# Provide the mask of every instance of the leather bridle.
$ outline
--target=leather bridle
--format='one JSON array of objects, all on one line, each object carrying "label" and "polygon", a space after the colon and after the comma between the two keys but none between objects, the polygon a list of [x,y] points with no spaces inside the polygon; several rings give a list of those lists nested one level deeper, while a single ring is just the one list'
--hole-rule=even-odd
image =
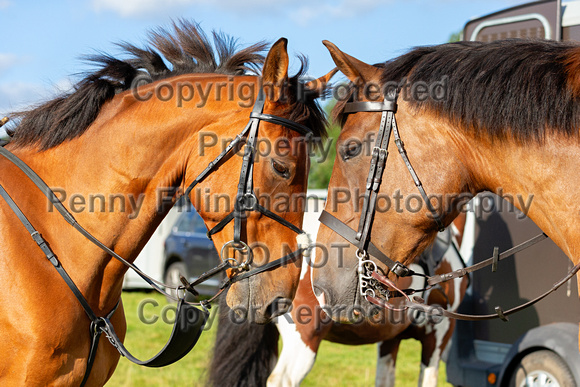
[{"label": "leather bridle", "polygon": [[[194,187],[213,171],[216,166],[246,137],[246,140],[236,197],[234,203],[234,209],[207,233],[209,238],[221,231],[233,220],[234,224],[233,240],[225,243],[220,252],[222,264],[201,276],[193,283],[198,284],[210,277],[226,269],[238,269],[238,274],[229,280],[227,285],[286,264],[293,261],[305,251],[304,246],[299,246],[299,249],[281,258],[251,270],[253,255],[251,249],[241,238],[242,224],[247,218],[247,212],[258,212],[297,233],[304,242],[306,235],[303,230],[289,222],[277,214],[260,205],[253,188],[253,169],[257,147],[257,137],[260,121],[268,122],[283,126],[302,135],[306,141],[310,141],[314,135],[308,127],[285,118],[263,113],[263,109],[265,101],[263,91],[260,90],[252,111],[249,122],[239,135],[231,141],[228,145],[194,180],[185,191],[184,196],[188,199]],[[226,255],[229,246],[247,256],[241,263],[234,258]],[[184,284],[190,290],[193,284]]]},{"label": "leather bridle", "polygon": [[[381,112],[381,120],[372,154],[358,230],[354,230],[324,209],[320,217],[320,222],[328,227],[357,248],[356,255],[358,261],[357,274],[360,294],[371,303],[388,309],[402,311],[411,307],[428,314],[436,313],[451,318],[472,321],[487,320],[497,318],[507,321],[508,315],[529,307],[555,291],[580,271],[580,262],[570,269],[568,274],[547,291],[534,299],[523,304],[505,311],[499,306],[495,307],[495,314],[481,315],[471,315],[455,313],[444,309],[437,311],[425,304],[424,300],[416,297],[410,298],[412,294],[426,290],[440,283],[467,275],[472,272],[491,265],[494,272],[499,261],[532,246],[548,237],[544,232],[500,254],[496,247],[492,257],[477,264],[448,273],[430,276],[415,272],[401,263],[391,259],[371,242],[371,230],[374,219],[377,198],[388,156],[388,149],[391,133],[394,137],[394,142],[432,218],[440,232],[445,230],[442,220],[432,205],[424,188],[409,160],[398,130],[395,115],[397,108],[396,95],[390,101],[387,97],[383,102],[350,101],[345,104],[344,114],[352,114],[360,112]],[[426,277],[428,286],[426,289],[399,289],[394,282],[379,270],[376,264],[369,256],[375,257],[387,266],[390,271],[399,277],[412,276]],[[407,303],[400,309],[396,309],[388,302],[390,297],[401,297],[406,297]],[[384,290],[384,286],[395,290]]]},{"label": "leather bridle", "polygon": [[359,290],[361,295],[371,301],[376,298],[376,286],[372,286],[375,281],[383,282],[387,281],[389,286],[397,289],[389,279],[379,272],[375,263],[369,259],[369,255],[378,259],[386,265],[391,272],[400,277],[415,275],[420,275],[401,263],[391,259],[371,242],[371,233],[379,190],[381,185],[382,177],[388,158],[388,148],[392,132],[398,150],[439,230],[445,230],[441,219],[429,200],[428,196],[412,166],[408,158],[398,130],[395,115],[397,108],[396,97],[391,100],[385,98],[383,102],[353,101],[347,102],[344,109],[344,114],[351,114],[361,112],[381,112],[381,119],[371,157],[369,172],[367,177],[362,209],[357,232],[327,211],[323,211],[320,217],[321,222],[358,248],[356,254],[358,260]]},{"label": "leather bridle", "polygon": [[[108,254],[136,272],[152,287],[169,298],[178,301],[173,331],[168,342],[160,352],[149,360],[143,361],[131,355],[117,335],[110,320],[120,302],[104,317],[97,316],[82,293],[65,270],[47,242],[31,223],[2,185],[0,185],[0,194],[18,218],[77,299],[91,322],[90,326],[91,344],[85,374],[80,386],[84,386],[89,377],[98,347],[100,337],[103,333],[120,354],[136,364],[152,367],[159,367],[171,364],[185,356],[195,345],[209,316],[208,308],[211,302],[233,283],[293,262],[302,255],[307,256],[311,248],[309,238],[305,232],[275,213],[261,206],[258,202],[253,190],[253,167],[255,160],[258,131],[260,120],[283,126],[301,134],[308,142],[314,134],[308,127],[285,118],[263,113],[265,99],[261,90],[253,107],[248,124],[228,145],[194,180],[183,193],[189,198],[192,188],[202,181],[246,138],[245,147],[234,210],[207,233],[210,236],[222,230],[229,222],[234,221],[234,236],[232,241],[226,243],[220,255],[223,263],[201,275],[197,280],[190,284],[182,277],[183,286],[174,287],[162,283],[149,276],[132,263],[127,261],[101,242],[82,227],[56,196],[49,186],[26,163],[0,145],[0,154],[10,161],[24,173],[43,193],[67,222],[86,238]],[[252,253],[250,247],[242,240],[241,229],[249,211],[257,211],[297,233],[298,249],[278,259],[252,269]],[[194,303],[185,301],[185,290],[197,295],[194,286],[227,269],[237,269],[233,277],[225,281],[216,295],[209,299]],[[241,262],[224,254],[226,246],[231,246],[234,250],[246,253],[246,259]],[[164,289],[184,290],[184,297],[174,296]],[[193,307],[201,306],[203,310]]]}]

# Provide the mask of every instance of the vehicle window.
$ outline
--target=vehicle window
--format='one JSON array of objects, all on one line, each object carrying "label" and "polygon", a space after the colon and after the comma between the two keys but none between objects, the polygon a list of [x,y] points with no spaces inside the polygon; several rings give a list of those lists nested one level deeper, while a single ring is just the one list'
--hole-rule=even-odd
[{"label": "vehicle window", "polygon": [[206,233],[207,231],[203,219],[194,211],[187,211],[182,214],[178,222],[176,227],[178,232],[187,232]]},{"label": "vehicle window", "polygon": [[187,212],[185,212],[180,217],[176,227],[178,232],[191,232],[192,230],[192,225],[193,227],[191,213]]},{"label": "vehicle window", "polygon": [[206,234],[208,230],[207,229],[203,220],[197,213],[195,217],[194,216],[195,221],[194,230],[198,233]]}]

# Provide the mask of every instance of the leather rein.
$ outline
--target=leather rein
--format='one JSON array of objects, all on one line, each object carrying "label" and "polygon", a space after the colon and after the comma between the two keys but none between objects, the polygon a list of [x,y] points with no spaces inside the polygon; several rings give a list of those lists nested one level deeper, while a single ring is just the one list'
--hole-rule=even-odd
[{"label": "leather rein", "polygon": [[[97,316],[82,293],[65,270],[47,242],[31,223],[2,185],[0,185],[0,195],[18,218],[77,299],[91,322],[90,326],[91,344],[85,373],[80,386],[86,385],[97,353],[100,336],[104,334],[121,355],[137,364],[149,367],[162,367],[176,362],[188,353],[195,345],[209,316],[210,303],[233,283],[293,262],[302,255],[307,256],[310,252],[310,239],[305,232],[275,213],[260,205],[253,191],[253,168],[257,147],[257,137],[260,120],[283,126],[303,135],[306,141],[311,140],[313,133],[308,127],[285,118],[263,113],[265,99],[261,90],[253,107],[248,124],[208,166],[197,176],[183,193],[188,199],[192,189],[207,176],[245,139],[245,148],[239,180],[234,210],[207,233],[209,237],[222,230],[229,222],[234,221],[234,239],[225,244],[220,255],[222,263],[202,275],[192,283],[181,277],[183,285],[177,287],[164,284],[141,271],[137,266],[121,257],[82,227],[56,196],[49,186],[28,165],[1,145],[0,153],[22,171],[43,193],[67,222],[86,238],[105,252],[136,272],[140,276],[154,289],[168,298],[178,302],[174,326],[169,341],[159,353],[148,360],[140,360],[130,354],[116,334],[110,319],[118,307],[120,302],[104,317]],[[248,211],[257,211],[297,233],[298,249],[278,259],[252,269],[252,250],[242,239],[241,234],[242,224],[246,219]],[[211,277],[229,269],[236,269],[235,275],[222,283],[217,294],[209,299],[194,303],[185,301],[185,291],[198,295],[194,287]],[[243,262],[238,262],[234,256],[229,257],[225,254],[227,246],[247,255]],[[169,293],[164,289],[175,289],[177,297]],[[184,291],[183,297],[178,296],[179,290]],[[0,126],[8,120],[3,119]],[[202,310],[194,307],[201,306]]]},{"label": "leather rein", "polygon": [[[392,101],[387,99],[382,102],[346,102],[344,114],[354,114],[360,112],[381,112],[381,120],[372,154],[358,230],[354,230],[324,209],[319,220],[347,241],[358,248],[356,252],[359,290],[360,294],[371,303],[391,310],[402,311],[412,308],[428,314],[436,313],[451,318],[472,321],[487,320],[497,318],[507,321],[507,316],[534,304],[555,291],[580,271],[580,263],[576,264],[563,279],[557,282],[547,291],[534,299],[523,304],[505,311],[499,306],[495,307],[496,314],[480,315],[461,314],[442,309],[435,309],[425,304],[425,301],[418,297],[409,297],[415,293],[429,289],[438,284],[453,279],[462,277],[470,273],[491,265],[494,272],[497,268],[498,262],[549,237],[544,232],[501,253],[496,248],[492,257],[474,265],[445,274],[430,276],[416,272],[401,263],[390,258],[372,243],[370,233],[374,219],[375,210],[383,173],[389,154],[388,149],[391,133],[394,137],[394,142],[430,214],[440,232],[445,230],[442,219],[433,207],[425,190],[409,160],[398,130],[395,116],[397,105],[395,96]],[[413,276],[421,276],[426,278],[428,286],[426,289],[399,289],[394,282],[379,270],[375,262],[370,259],[369,255],[375,257],[387,266],[389,270],[398,277]],[[399,309],[388,303],[390,297],[402,297],[406,299],[406,305]],[[384,286],[395,290],[389,291],[382,290]]]}]

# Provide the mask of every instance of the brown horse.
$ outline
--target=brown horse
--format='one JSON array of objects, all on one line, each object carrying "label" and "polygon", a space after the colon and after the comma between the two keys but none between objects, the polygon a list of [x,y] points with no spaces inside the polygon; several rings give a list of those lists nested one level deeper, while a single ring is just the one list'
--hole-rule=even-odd
[{"label": "brown horse", "polygon": [[[18,115],[21,120],[6,148],[30,166],[55,192],[79,223],[120,256],[133,260],[170,208],[178,196],[244,127],[259,89],[266,91],[263,112],[307,125],[317,137],[324,133],[324,116],[315,101],[315,91],[298,96],[298,76],[288,78],[287,40],[281,39],[272,46],[264,62],[261,43],[236,52],[235,41],[214,33],[215,52],[209,39],[195,24],[183,21],[173,25],[176,31],[160,30],[150,33],[151,48],[140,49],[128,44],[121,45],[133,58],[124,61],[108,56],[91,58],[103,66],[82,80],[73,91]],[[0,280],[4,290],[0,302],[1,349],[0,382],[3,386],[80,385],[85,372],[90,341],[89,321],[77,299],[4,201],[0,199]],[[42,234],[97,316],[107,315],[119,301],[126,267],[88,241],[65,222],[34,184],[8,160],[0,156],[0,182],[32,224]],[[288,209],[262,202],[279,195],[290,197],[305,193],[309,165],[306,142],[300,134],[275,123],[261,121],[257,134],[260,152],[270,145],[279,151],[263,152],[250,169],[254,190],[261,204],[299,228],[304,210],[300,204]],[[277,308],[277,298],[293,298],[301,269],[299,264],[289,264],[234,283],[228,291],[228,305],[254,311],[254,319],[261,323],[286,310]],[[242,158],[230,153],[191,192],[190,199],[211,229],[234,207],[226,198],[235,198]],[[296,249],[295,233],[274,220],[253,211],[242,223],[241,241],[251,246],[259,243],[262,248],[254,250],[254,262],[264,264]],[[106,340],[102,340],[87,384],[103,386],[115,369],[120,354]],[[233,237],[233,221],[212,238],[218,250]],[[126,327],[122,304],[110,319],[122,340]]]},{"label": "brown horse", "polygon": [[[377,293],[390,289],[398,274],[404,275],[406,270],[396,263],[408,264],[432,242],[441,226],[449,225],[466,201],[478,192],[489,191],[512,198],[516,207],[523,211],[577,264],[580,258],[580,221],[578,185],[580,178],[580,47],[576,44],[541,41],[506,40],[490,43],[464,42],[417,48],[402,56],[379,66],[372,66],[347,55],[330,42],[325,44],[337,66],[353,83],[349,99],[337,104],[333,113],[343,126],[337,144],[337,157],[330,182],[326,211],[337,220],[325,215],[316,240],[331,252],[327,265],[317,265],[312,269],[313,289],[320,304],[336,312],[331,315],[337,322],[349,320],[338,310],[358,306],[365,309],[377,303],[392,309]],[[379,128],[391,128],[393,136],[385,135],[375,149],[383,175],[369,173],[371,154],[364,149],[368,135],[377,137]],[[371,202],[375,197],[376,211],[370,211],[362,225],[361,207]],[[339,258],[333,246],[346,243],[342,233],[352,239]],[[372,278],[389,285],[375,286],[365,279]],[[342,192],[352,192],[352,196],[336,195],[338,189]],[[549,259],[545,268],[537,270],[549,270]]]},{"label": "brown horse", "polygon": [[[443,319],[433,319],[423,314],[401,313],[386,313],[383,309],[370,321],[362,321],[358,323],[344,324],[337,323],[320,307],[312,289],[311,277],[311,269],[305,259],[303,271],[291,312],[276,319],[276,325],[282,338],[283,346],[275,368],[268,379],[268,386],[298,386],[311,370],[314,365],[321,342],[325,340],[347,345],[356,345],[378,343],[378,352],[375,385],[383,387],[395,386],[395,368],[399,346],[402,340],[412,338],[421,342],[422,348],[419,387],[432,387],[437,385],[439,363],[455,328],[455,320]],[[425,252],[425,257],[410,265],[417,272],[425,273],[430,271],[427,264],[434,262],[433,272],[439,274],[466,267],[458,251],[460,247],[465,220],[465,214],[460,214],[455,220],[439,246]],[[469,278],[465,277],[419,293],[428,305],[456,312],[464,296],[469,282]],[[398,285],[407,288],[421,289],[425,288],[424,278],[401,278]]]}]

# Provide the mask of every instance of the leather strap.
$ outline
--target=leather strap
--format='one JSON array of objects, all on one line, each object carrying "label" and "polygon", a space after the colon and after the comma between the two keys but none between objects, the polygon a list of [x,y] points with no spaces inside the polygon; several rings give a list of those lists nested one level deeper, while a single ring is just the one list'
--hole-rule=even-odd
[{"label": "leather strap", "polygon": [[209,315],[206,310],[201,310],[186,303],[183,298],[177,303],[176,317],[171,335],[169,340],[159,353],[147,360],[140,360],[135,357],[126,349],[116,333],[113,326],[108,318],[101,318],[100,321],[103,325],[101,329],[114,347],[116,347],[120,354],[132,362],[139,365],[150,367],[162,367],[173,363],[179,360],[186,355],[196,344],[202,332]]},{"label": "leather strap", "polygon": [[60,263],[58,259],[43,237],[33,226],[12,198],[7,192],[1,184],[0,186],[0,194],[17,217],[27,230],[33,239],[45,255],[48,260],[55,268],[77,299],[90,320],[93,321],[97,320],[97,316],[95,315],[86,299]]},{"label": "leather strap", "polygon": [[[323,210],[319,219],[320,222],[328,227],[338,234],[347,241],[356,246],[358,242],[356,239],[356,232],[341,221],[328,212]],[[399,262],[394,261],[387,256],[370,241],[369,242],[367,252],[372,256],[378,259],[386,265],[395,274],[402,277],[416,274],[414,271],[403,265]]]},{"label": "leather strap", "polygon": [[[98,347],[101,332],[98,328],[100,318],[95,315],[83,294],[72,280],[42,236],[34,227],[1,184],[0,187],[0,194],[17,217],[30,234],[33,239],[57,271],[76,298],[91,321],[90,330],[92,337],[87,365],[83,379],[80,385],[84,386],[87,381],[92,368]],[[118,301],[116,305],[106,318],[110,318],[114,313],[119,305]]]},{"label": "leather strap", "polygon": [[[433,285],[453,279],[462,277],[468,274],[493,264],[496,260],[495,256],[490,257],[490,258],[473,265],[440,275],[429,276],[427,281],[429,285]],[[503,252],[497,257],[497,261],[502,260],[532,246],[541,241],[548,238],[547,234],[542,233],[526,241]]]},{"label": "leather strap", "polygon": [[[554,292],[580,271],[580,262],[572,268],[566,276],[556,283],[548,291],[529,301],[518,306],[505,311],[499,306],[495,307],[496,313],[494,314],[478,315],[470,315],[457,313],[445,310],[446,309],[436,309],[444,316],[456,319],[470,321],[477,321],[488,320],[498,318],[507,321],[507,316],[522,310],[540,301],[550,294]],[[408,306],[417,309],[421,310],[427,314],[433,314],[434,308],[413,300],[408,302]]]},{"label": "leather strap", "polygon": [[383,111],[374,149],[372,154],[370,166],[366,184],[366,190],[363,203],[357,236],[359,250],[365,251],[371,238],[370,234],[375,212],[378,192],[382,180],[382,176],[388,156],[388,145],[391,133],[393,117],[393,112]]},{"label": "leather strap", "polygon": [[253,111],[250,115],[251,118],[257,119],[261,121],[269,122],[278,125],[283,126],[299,133],[307,137],[312,135],[312,130],[304,125],[298,123],[285,118],[269,114],[265,114],[260,112]]},{"label": "leather strap", "polygon": [[392,111],[394,114],[397,110],[397,105],[396,101],[385,100],[381,102],[360,101],[354,102],[348,102],[344,109],[344,113],[369,112],[375,112]]},{"label": "leather strap", "polygon": [[431,213],[434,221],[436,222],[439,232],[445,231],[445,228],[440,217],[436,211],[433,207],[422,185],[416,173],[409,160],[405,149],[404,148],[404,144],[400,137],[396,122],[396,120],[393,120],[394,141],[405,164],[409,172],[427,207]]},{"label": "leather strap", "polygon": [[0,146],[0,155],[4,156],[22,171],[40,190],[44,194],[65,220],[74,228],[86,238],[98,247],[125,265],[131,268],[147,282],[151,286],[159,292],[170,298],[175,298],[163,290],[159,285],[164,286],[164,284],[149,276],[132,263],[127,261],[101,242],[81,226],[76,220],[72,214],[67,210],[47,184],[25,163],[16,156],[4,148]]}]

